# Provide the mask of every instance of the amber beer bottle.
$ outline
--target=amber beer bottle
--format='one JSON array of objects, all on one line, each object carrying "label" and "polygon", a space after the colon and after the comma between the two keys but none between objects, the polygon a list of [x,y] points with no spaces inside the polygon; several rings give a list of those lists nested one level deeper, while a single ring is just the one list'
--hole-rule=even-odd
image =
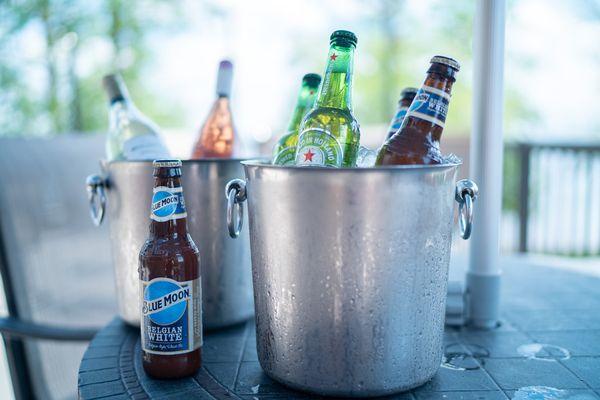
[{"label": "amber beer bottle", "polygon": [[452,86],[455,81],[455,76],[460,68],[459,63],[454,59],[443,56],[434,56],[431,60],[431,65],[428,69],[426,79],[416,95],[405,117],[399,130],[383,144],[377,156],[376,165],[436,164],[440,164],[443,160],[439,147],[439,143],[444,126],[450,98]]},{"label": "amber beer bottle", "polygon": [[417,92],[416,88],[408,87],[402,90],[398,104],[397,110],[389,126],[387,135],[386,140],[390,138],[394,134],[398,131],[409,108]]},{"label": "amber beer bottle", "polygon": [[181,160],[158,160],[153,162],[155,179],[151,209],[150,234],[139,255],[139,270],[141,294],[141,340],[143,367],[147,374],[154,378],[164,379],[179,378],[194,374],[201,366],[202,327],[201,310],[201,282],[199,256],[199,251],[188,233],[186,220],[187,216],[181,183]]},{"label": "amber beer bottle", "polygon": [[199,136],[194,146],[191,157],[192,159],[213,158],[231,158],[234,150],[234,143],[236,136],[230,105],[230,99],[233,71],[233,64],[229,61],[225,60],[220,62],[219,66],[217,82],[217,97],[205,122],[200,130]]}]

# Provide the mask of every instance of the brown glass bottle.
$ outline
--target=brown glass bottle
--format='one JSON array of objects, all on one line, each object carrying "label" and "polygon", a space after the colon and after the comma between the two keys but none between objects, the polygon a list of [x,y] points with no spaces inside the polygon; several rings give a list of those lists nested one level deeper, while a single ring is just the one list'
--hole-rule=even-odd
[{"label": "brown glass bottle", "polygon": [[451,58],[442,56],[434,56],[431,60],[431,65],[428,69],[426,79],[416,95],[397,133],[387,140],[381,148],[377,156],[376,165],[438,164],[444,162],[439,148],[439,144],[445,122],[452,86],[455,81],[455,76],[460,68],[458,62]]},{"label": "brown glass bottle", "polygon": [[154,175],[155,179],[151,211],[150,234],[139,255],[139,270],[141,293],[141,338],[143,365],[145,372],[153,378],[166,379],[180,378],[192,375],[201,367],[202,324],[201,311],[201,291],[199,251],[187,231],[187,216],[181,183],[181,160],[156,160],[154,164]]},{"label": "brown glass bottle", "polygon": [[416,88],[408,87],[402,90],[396,113],[393,118],[388,129],[388,134],[386,140],[388,139],[400,129],[401,125],[406,114],[417,92]]},{"label": "brown glass bottle", "polygon": [[233,64],[229,61],[225,60],[220,63],[219,67],[217,85],[217,97],[205,122],[200,130],[199,136],[194,146],[191,159],[214,158],[231,158],[233,154],[236,136],[230,105],[230,97],[233,71]]}]

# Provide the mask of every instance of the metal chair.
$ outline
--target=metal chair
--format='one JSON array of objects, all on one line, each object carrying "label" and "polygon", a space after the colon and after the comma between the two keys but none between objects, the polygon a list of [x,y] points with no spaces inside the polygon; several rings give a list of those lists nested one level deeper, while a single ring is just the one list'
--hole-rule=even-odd
[{"label": "metal chair", "polygon": [[89,219],[88,206],[84,183],[86,175],[95,170],[104,148],[102,136],[67,135],[51,139],[0,139],[0,268],[9,316],[0,318],[0,331],[4,339],[10,372],[16,399],[62,399],[75,398],[77,393],[77,370],[87,342],[116,312],[107,227],[95,228]]}]

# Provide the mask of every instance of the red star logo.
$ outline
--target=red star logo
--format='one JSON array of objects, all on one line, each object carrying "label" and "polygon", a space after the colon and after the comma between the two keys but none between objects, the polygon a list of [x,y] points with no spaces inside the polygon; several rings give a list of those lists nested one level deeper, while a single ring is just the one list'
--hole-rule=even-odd
[{"label": "red star logo", "polygon": [[330,56],[330,58],[333,62],[334,61],[336,60],[338,56],[334,53]]},{"label": "red star logo", "polygon": [[315,154],[315,152],[314,154],[310,148],[307,153],[304,153],[305,160],[303,161],[313,161],[313,157]]}]

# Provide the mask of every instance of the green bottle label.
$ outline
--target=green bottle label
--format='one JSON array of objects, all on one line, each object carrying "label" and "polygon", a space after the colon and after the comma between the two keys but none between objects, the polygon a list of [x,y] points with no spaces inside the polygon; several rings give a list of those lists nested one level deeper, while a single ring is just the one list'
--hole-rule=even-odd
[{"label": "green bottle label", "polygon": [[296,165],[307,166],[316,166],[341,167],[343,159],[343,150],[338,139],[329,132],[325,130],[316,128],[311,128],[303,131],[299,139],[298,150],[296,156]]},{"label": "green bottle label", "polygon": [[294,165],[295,163],[296,150],[296,146],[290,146],[282,149],[275,157],[273,164],[278,165]]}]

